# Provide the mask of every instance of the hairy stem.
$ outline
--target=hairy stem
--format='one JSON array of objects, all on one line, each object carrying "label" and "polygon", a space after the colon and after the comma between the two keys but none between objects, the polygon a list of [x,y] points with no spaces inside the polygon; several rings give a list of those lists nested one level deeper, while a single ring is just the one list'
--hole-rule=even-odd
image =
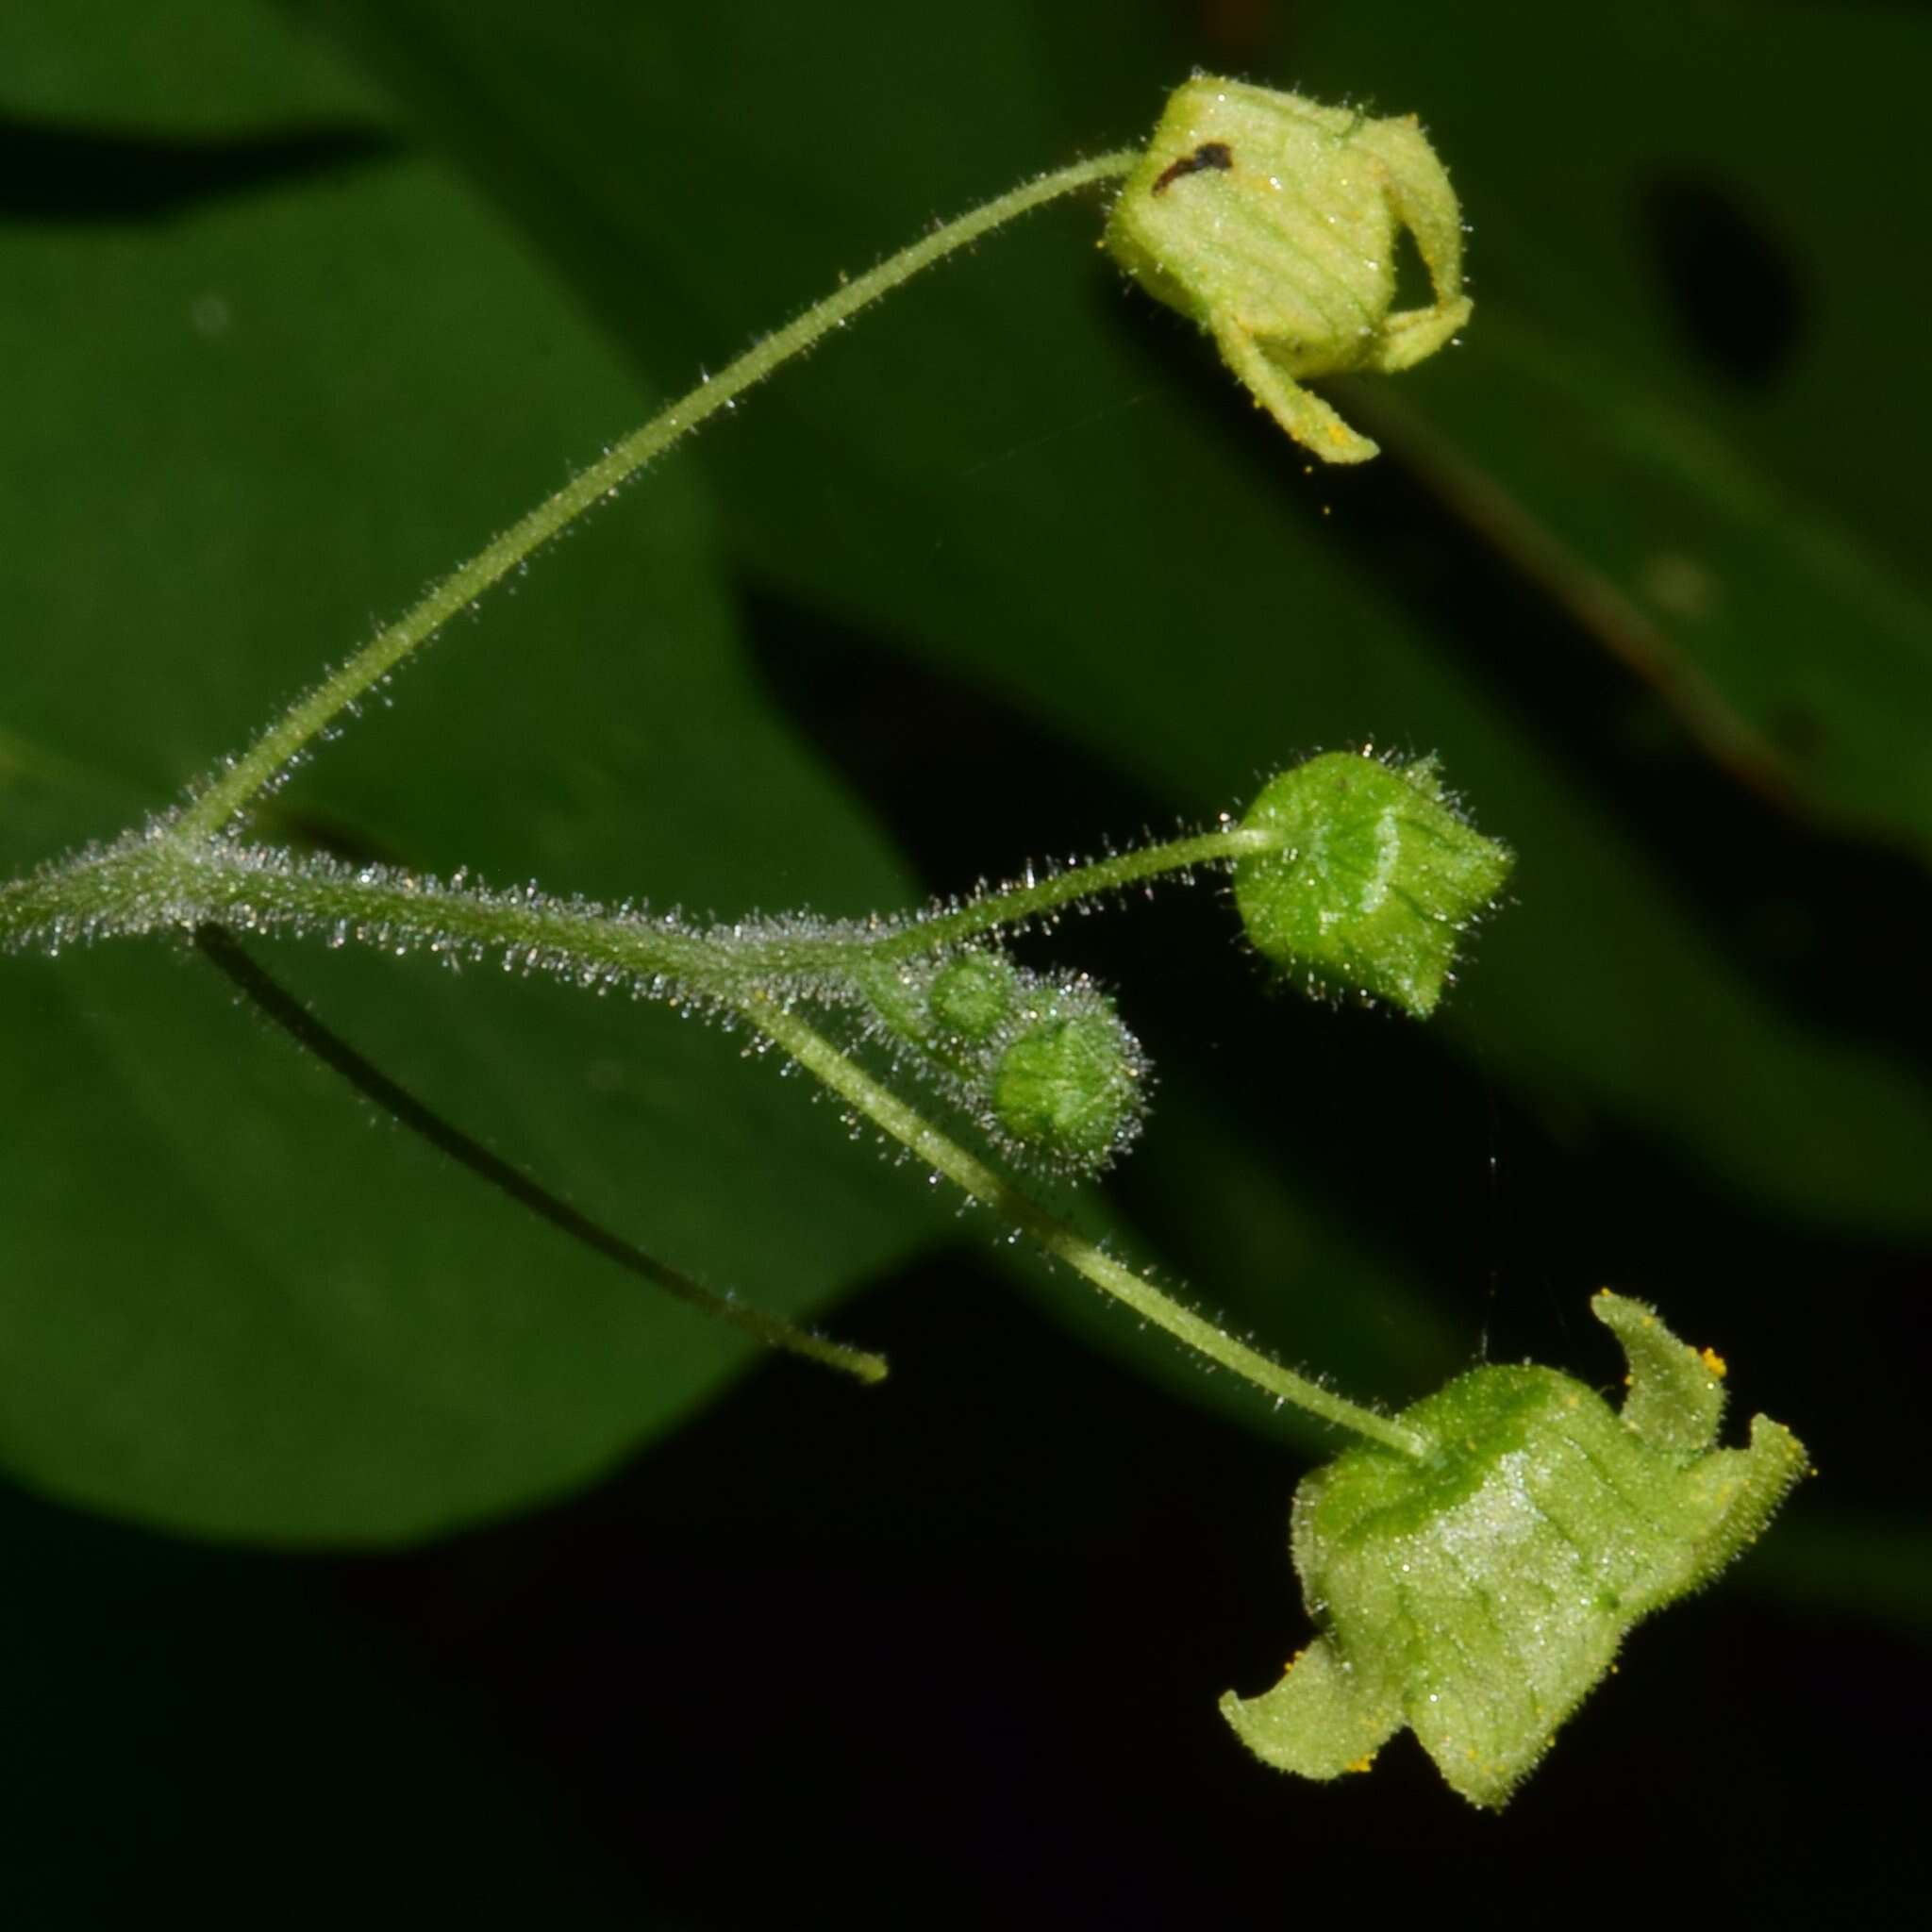
[{"label": "hairy stem", "polygon": [[1281,838],[1266,828],[1224,828],[1135,849],[981,895],[947,911],[921,917],[873,943],[872,958],[887,960],[921,956],[939,947],[1024,923],[1067,906],[1162,875],[1280,848]]},{"label": "hairy stem", "polygon": [[742,1008],[751,1022],[859,1113],[974,1199],[1022,1229],[1038,1245],[1154,1324],[1279,1400],[1412,1457],[1427,1453],[1422,1438],[1392,1420],[1348,1401],[1239,1341],[1091,1243],[943,1133],[890,1090],[878,1084],[799,1016],[767,996],[754,996]]},{"label": "hairy stem", "polygon": [[1266,829],[1224,829],[1116,855],[932,914],[828,928],[778,920],[703,927],[525,890],[494,891],[377,866],[358,867],[219,837],[184,839],[178,821],[61,868],[0,888],[0,940],[40,937],[54,942],[220,924],[242,931],[299,931],[400,950],[423,947],[459,958],[489,952],[589,984],[621,985],[664,997],[741,1002],[753,990],[785,986],[850,987],[868,966],[923,956],[1124,886],[1277,847],[1279,836]]},{"label": "hairy stem", "polygon": [[1135,150],[1118,150],[1069,166],[1025,184],[940,227],[847,283],[646,423],[435,587],[425,598],[296,703],[192,801],[176,824],[182,840],[208,837],[226,824],[341,712],[391,674],[403,659],[542,545],[644,465],[755,384],[918,273],[1024,213],[1078,190],[1125,175],[1140,158]]}]

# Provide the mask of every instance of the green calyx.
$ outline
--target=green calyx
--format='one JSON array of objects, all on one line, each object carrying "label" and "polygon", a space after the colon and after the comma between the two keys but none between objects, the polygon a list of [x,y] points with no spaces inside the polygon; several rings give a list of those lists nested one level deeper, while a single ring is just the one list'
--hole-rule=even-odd
[{"label": "green calyx", "polygon": [[1454,1789],[1478,1806],[1499,1808],[1553,1741],[1555,1730],[1609,1669],[1624,1635],[1639,1620],[1708,1581],[1757,1537],[1807,1464],[1804,1448],[1786,1427],[1757,1416],[1746,1449],[1716,1449],[1724,1364],[1678,1341],[1643,1304],[1603,1291],[1591,1309],[1622,1342],[1630,1367],[1622,1411],[1573,1378],[1538,1367],[1476,1369],[1399,1417],[1428,1447],[1415,1459],[1372,1443],[1351,1449],[1300,1484],[1292,1511],[1291,1552],[1319,1634],[1274,1690],[1249,1700],[1227,1693],[1220,1707],[1244,1742],[1269,1764],[1316,1779],[1364,1769],[1384,1741],[1407,1724]]},{"label": "green calyx", "polygon": [[[1451,340],[1472,313],[1461,281],[1461,217],[1446,174],[1413,116],[1376,119],[1290,93],[1198,75],[1175,91],[1145,153],[1114,202],[1104,240],[1118,260],[1154,297],[1190,316],[1213,336],[1226,364],[1291,437],[1326,462],[1357,462],[1378,451],[1298,380],[1358,369],[1397,371],[1419,361]],[[1396,243],[1404,228],[1413,235],[1436,297],[1428,308],[1394,310]]]},{"label": "green calyx", "polygon": [[1274,833],[1280,848],[1239,859],[1233,870],[1236,902],[1250,941],[1274,964],[1305,979],[1311,991],[1387,999],[1418,1018],[1427,1018],[1440,1001],[1463,934],[1498,895],[1514,861],[1508,848],[1479,834],[1459,815],[1441,788],[1432,759],[1397,768],[1358,754],[1335,753],[1319,756],[1272,780],[1249,810],[1241,828]]}]

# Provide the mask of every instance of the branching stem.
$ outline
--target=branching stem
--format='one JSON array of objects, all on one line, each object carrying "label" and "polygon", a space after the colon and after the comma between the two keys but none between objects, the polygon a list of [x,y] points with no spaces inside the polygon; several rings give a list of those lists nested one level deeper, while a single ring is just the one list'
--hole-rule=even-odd
[{"label": "branching stem", "polygon": [[482,1175],[620,1263],[774,1343],[870,1379],[885,1372],[881,1361],[725,1304],[594,1227],[442,1124],[274,990],[222,930],[319,932],[403,953],[420,945],[458,958],[496,951],[505,963],[737,1012],[891,1138],[1141,1318],[1276,1398],[1407,1456],[1425,1453],[1421,1439],[1400,1424],[1350,1402],[1239,1341],[1085,1239],[838,1050],[793,1008],[795,998],[852,996],[876,965],[917,959],[1161,875],[1285,849],[1285,834],[1226,825],[1014,884],[920,916],[831,926],[776,920],[708,927],[522,891],[505,891],[253,845],[234,835],[237,817],[327,728],[443,625],[647,463],[758,382],[912,275],[1032,208],[1132,171],[1140,156],[1121,149],[1041,176],[941,227],[841,288],[654,417],[480,551],[301,699],[177,812],[65,865],[0,888],[0,941],[46,944],[165,930],[184,931],[303,1042]]},{"label": "branching stem", "polygon": [[951,1139],[890,1090],[875,1081],[793,1011],[768,998],[754,997],[742,1009],[755,1025],[860,1114],[967,1194],[1018,1227],[1037,1244],[1147,1321],[1278,1399],[1408,1457],[1422,1457],[1427,1446],[1419,1436],[1391,1419],[1348,1401],[1234,1339],[1089,1241]]},{"label": "branching stem", "polygon": [[185,838],[176,823],[0,890],[0,941],[41,934],[81,939],[220,924],[240,931],[314,931],[393,949],[425,948],[457,956],[491,951],[571,977],[653,990],[663,996],[739,1004],[753,991],[784,985],[850,985],[872,965],[920,958],[1130,885],[1279,847],[1279,836],[1265,829],[1225,828],[1133,850],[998,891],[941,912],[898,920],[807,928],[783,920],[695,926],[527,891],[495,891],[376,866],[356,867],[219,837]]}]

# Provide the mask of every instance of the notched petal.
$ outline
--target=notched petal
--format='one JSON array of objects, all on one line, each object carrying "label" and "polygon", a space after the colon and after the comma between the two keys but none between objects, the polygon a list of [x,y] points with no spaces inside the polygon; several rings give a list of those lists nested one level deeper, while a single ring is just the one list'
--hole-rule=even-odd
[{"label": "notched petal", "polygon": [[1307,1777],[1324,1780],[1368,1766],[1376,1752],[1406,1722],[1402,1706],[1383,1687],[1353,1673],[1325,1638],[1319,1638],[1292,1659],[1276,1689],[1246,1701],[1228,1691],[1221,1700],[1221,1711],[1250,1749],[1266,1762]]},{"label": "notched petal", "polygon": [[1710,1350],[1699,1351],[1676,1340],[1647,1305],[1603,1290],[1591,1300],[1591,1313],[1617,1336],[1628,1362],[1627,1390],[1620,1414],[1624,1424],[1651,1445],[1664,1453],[1689,1456],[1710,1448],[1716,1440],[1724,1403],[1724,1364]]}]

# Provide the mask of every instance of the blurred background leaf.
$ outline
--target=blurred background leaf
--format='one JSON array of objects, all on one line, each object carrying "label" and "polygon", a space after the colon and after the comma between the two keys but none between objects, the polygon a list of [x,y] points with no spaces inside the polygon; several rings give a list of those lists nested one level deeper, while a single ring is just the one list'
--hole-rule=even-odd
[{"label": "blurred background leaf", "polygon": [[[0,840],[12,871],[160,806],[371,626],[650,403],[516,240],[432,162],[407,155],[344,71],[265,14],[210,6],[16,20],[0,71],[70,151],[101,144],[104,195],[173,168],[182,197],[155,215],[115,204],[87,225],[65,219],[66,175],[49,170],[50,215],[7,230],[0,326],[18,382],[8,421],[6,729],[15,744]],[[746,1345],[611,1272],[402,1136],[371,1127],[350,1092],[242,1012],[211,973],[154,949],[8,963],[5,1112],[41,1158],[8,1160],[0,1182],[0,1350],[9,1391],[0,1439],[10,1465],[70,1496],[211,1532],[302,1540],[410,1536],[544,1495],[602,1470],[742,1366]],[[808,901],[853,913],[908,891],[888,847],[747,672],[697,476],[653,477],[648,515],[616,511],[573,540],[541,598],[501,596],[276,804],[283,833],[339,850],[730,912]],[[276,970],[410,1087],[674,1266],[801,1314],[906,1253],[932,1224],[931,1207],[707,1029],[472,972],[463,982],[286,947]],[[328,171],[288,169],[289,128],[334,145]]]},{"label": "blurred background leaf", "polygon": [[[1139,138],[1192,65],[1424,116],[1465,198],[1478,310],[1464,348],[1347,399],[1391,452],[1359,474],[1308,475],[1186,325],[1128,291],[1092,252],[1094,208],[1055,209],[942,271],[776,382],[485,607],[278,800],[283,830],[346,849],[699,908],[863,909],[1228,807],[1294,755],[1363,741],[1439,755],[1482,825],[1520,849],[1516,890],[1431,1029],[1264,997],[1217,891],[1067,927],[1041,953],[1108,975],[1162,1071],[1151,1134],[1097,1205],[1242,1330],[1391,1401],[1485,1354],[1609,1374],[1581,1304],[1612,1280],[1730,1357],[1740,1399],[1791,1423],[1825,1470],[1733,1589],[1658,1627],[1501,1825],[1450,1815],[1414,1766],[1318,1795],[1255,1779],[1214,1729],[1213,1694],[1272,1680],[1297,1624],[1280,1523],[1302,1457],[1224,1428],[1255,1407],[1075,1288],[1012,1260],[1032,1301],[978,1308],[993,1271],[941,1210],[718,1036],[534,988],[283,947],[271,963],[391,1072],[646,1246],[709,1281],[894,1348],[896,1381],[873,1398],[767,1363],[583,1260],[386,1131],[191,968],[141,949],[5,967],[7,1118],[28,1123],[0,1182],[0,1451],[30,1483],[117,1511],[256,1539],[394,1540],[531,1503],[664,1440],[582,1503],[422,1552],[309,1572],[324,1612],[402,1633],[425,1696],[450,1694],[560,1777],[642,1899],[714,1924],[756,1922],[774,1890],[718,1834],[750,1819],[788,1881],[830,1892],[864,1860],[867,1924],[915,1882],[970,1924],[1013,1894],[1110,1923],[1210,1923],[1271,1898],[1287,1857],[1441,1906],[1445,1857],[1540,1898],[1614,1804],[1632,1885],[1685,1857],[1768,1924],[1916,1896],[1913,1787],[1884,1776],[1887,1740],[1924,1719],[1923,1320],[1932,1145],[1924,1009],[1928,606],[1916,519],[1932,393],[1895,273],[1929,192],[1912,139],[1932,30],[1914,9],[1721,0],[1528,19],[1506,6],[989,3],[950,23],[866,0],[814,9],[341,0],[84,5],[0,25],[17,168],[0,211],[0,325],[17,382],[6,438],[0,858],[22,867],[158,806],[382,616],[649,407],[928,223],[1075,153]],[[1054,1324],[1133,1369],[1111,1377]]]},{"label": "blurred background leaf", "polygon": [[1307,85],[1429,104],[1430,126],[1455,162],[1476,225],[1485,319],[1454,382],[1432,385],[1418,459],[1475,533],[1539,575],[1589,634],[1653,682],[1707,754],[1780,802],[1915,854],[1932,857],[1932,772],[1920,729],[1932,697],[1932,628],[1912,472],[1932,426],[1932,394],[1915,374],[1922,330],[1895,270],[1932,213],[1915,105],[1932,35],[1912,9],[1778,4],[1595,9],[1564,23],[1559,42],[1491,7],[1447,18],[1424,7],[1312,9],[1301,54]]}]

